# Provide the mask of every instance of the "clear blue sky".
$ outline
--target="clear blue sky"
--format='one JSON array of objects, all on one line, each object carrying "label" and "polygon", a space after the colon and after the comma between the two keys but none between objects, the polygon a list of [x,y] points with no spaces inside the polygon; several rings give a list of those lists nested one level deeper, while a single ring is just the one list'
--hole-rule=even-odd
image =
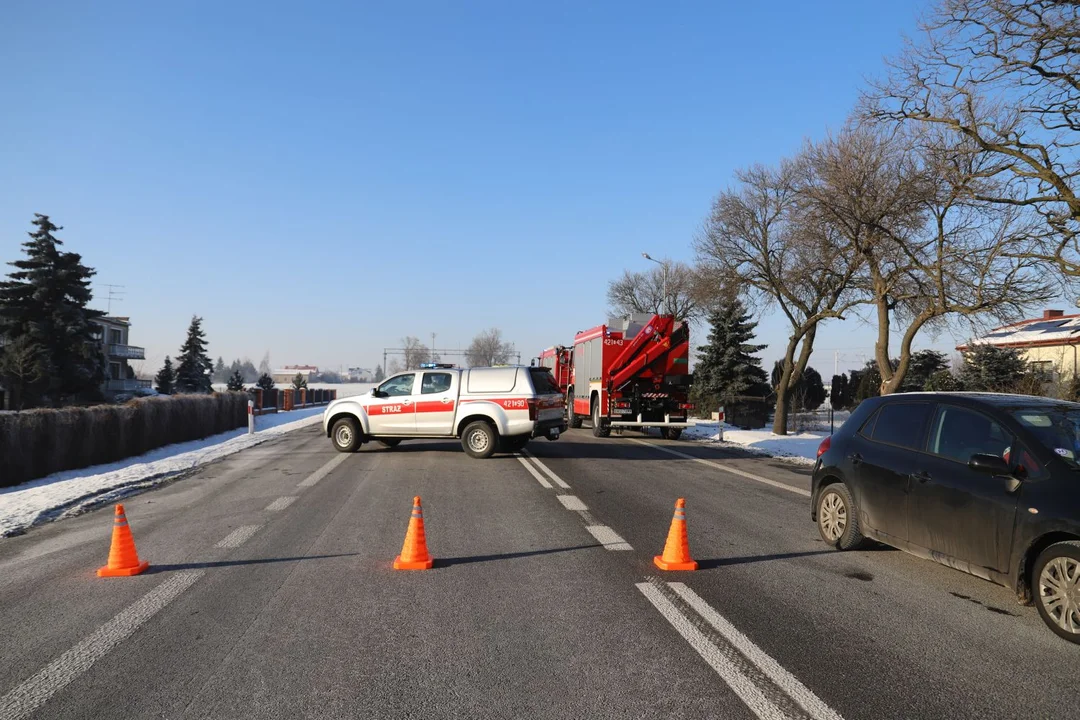
[{"label": "clear blue sky", "polygon": [[[648,269],[640,253],[689,261],[691,240],[715,197],[741,165],[774,161],[844,121],[862,84],[913,29],[922,2],[733,3],[427,2],[364,4],[37,2],[17,0],[0,8],[0,260],[16,259],[33,212],[46,213],[65,228],[60,237],[98,271],[97,282],[126,285],[126,297],[113,311],[133,318],[132,343],[147,346],[149,370],[177,351],[192,313],[204,316],[212,356],[260,358],[268,349],[274,364],[373,365],[406,334],[461,348],[479,330],[497,326],[528,356],[606,318],[605,285],[625,269]],[[871,330],[849,323],[823,329],[813,364],[831,374],[834,348],[846,348],[853,364],[873,346]],[[778,318],[765,318],[759,330],[768,363],[780,353],[787,332]]]}]

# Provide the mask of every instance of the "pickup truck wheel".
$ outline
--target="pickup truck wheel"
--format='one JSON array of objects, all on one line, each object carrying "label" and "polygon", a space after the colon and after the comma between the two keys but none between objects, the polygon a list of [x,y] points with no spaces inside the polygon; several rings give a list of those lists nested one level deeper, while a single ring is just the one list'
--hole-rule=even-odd
[{"label": "pickup truck wheel", "polygon": [[361,437],[358,425],[355,419],[351,418],[342,418],[334,423],[331,432],[331,437],[334,448],[340,452],[347,453],[357,452],[361,444]]},{"label": "pickup truck wheel", "polygon": [[479,420],[468,425],[462,434],[461,440],[464,451],[471,457],[479,459],[485,459],[491,457],[496,451],[498,444],[498,438],[495,429],[487,422]]},{"label": "pickup truck wheel", "polygon": [[576,414],[574,408],[574,393],[572,389],[568,394],[567,399],[567,408],[568,424],[570,428],[581,428],[583,422],[582,417]]},{"label": "pickup truck wheel", "polygon": [[595,437],[601,438],[610,436],[611,428],[603,426],[601,421],[600,406],[598,399],[592,406],[592,432]]},{"label": "pickup truck wheel", "polygon": [[663,438],[669,440],[678,440],[681,436],[682,432],[682,428],[662,428],[662,434]]},{"label": "pickup truck wheel", "polygon": [[387,438],[385,439],[380,439],[378,442],[387,448],[390,449],[397,447],[400,444],[401,440],[400,438]]}]

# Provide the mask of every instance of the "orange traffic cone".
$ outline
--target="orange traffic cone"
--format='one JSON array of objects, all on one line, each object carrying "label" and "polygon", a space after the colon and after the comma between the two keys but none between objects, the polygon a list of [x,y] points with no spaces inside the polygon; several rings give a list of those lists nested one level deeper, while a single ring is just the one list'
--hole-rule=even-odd
[{"label": "orange traffic cone", "polygon": [[394,569],[415,570],[432,569],[434,561],[427,549],[425,531],[420,496],[414,496],[414,504],[401,554],[396,557],[393,564]]},{"label": "orange traffic cone", "polygon": [[116,504],[110,552],[107,565],[97,570],[98,577],[134,576],[141,573],[149,567],[149,562],[139,560],[132,534],[129,527],[122,504]]},{"label": "orange traffic cone", "polygon": [[690,556],[686,526],[685,509],[685,502],[684,498],[679,498],[676,503],[672,521],[662,556],[654,556],[654,562],[658,568],[665,570],[697,570],[698,564]]}]

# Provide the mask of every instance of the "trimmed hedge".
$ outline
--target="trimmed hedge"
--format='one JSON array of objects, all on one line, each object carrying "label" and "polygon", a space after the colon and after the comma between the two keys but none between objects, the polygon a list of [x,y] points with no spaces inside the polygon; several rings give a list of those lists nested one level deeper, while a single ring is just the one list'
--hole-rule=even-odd
[{"label": "trimmed hedge", "polygon": [[247,425],[247,394],[241,391],[205,395],[185,395],[163,396],[134,400],[126,404],[34,410],[0,414],[0,487],[12,486],[57,472],[113,462],[142,454],[165,445],[201,439]]}]

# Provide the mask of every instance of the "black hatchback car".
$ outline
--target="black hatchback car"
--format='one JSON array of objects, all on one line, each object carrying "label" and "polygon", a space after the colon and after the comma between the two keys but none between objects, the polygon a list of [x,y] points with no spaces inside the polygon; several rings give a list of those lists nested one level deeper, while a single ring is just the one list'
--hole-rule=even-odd
[{"label": "black hatchback car", "polygon": [[867,537],[1012,588],[1022,604],[1034,603],[1046,624],[1061,637],[1080,644],[1080,404],[1026,396],[974,393],[912,393],[864,400],[837,432],[821,444],[812,479],[811,512],[824,542],[841,550],[853,549]]}]

